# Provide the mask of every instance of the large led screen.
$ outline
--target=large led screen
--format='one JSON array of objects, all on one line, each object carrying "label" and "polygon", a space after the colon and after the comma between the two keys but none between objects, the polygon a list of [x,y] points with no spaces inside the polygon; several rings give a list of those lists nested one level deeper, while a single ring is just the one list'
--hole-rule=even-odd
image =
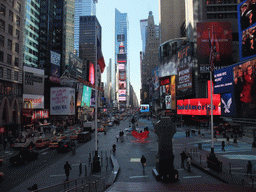
[{"label": "large led screen", "polygon": [[149,112],[149,105],[147,104],[142,104],[140,108],[140,112]]},{"label": "large led screen", "polygon": [[126,95],[126,90],[119,90],[119,97],[127,96]]},{"label": "large led screen", "polygon": [[119,64],[118,67],[119,65],[119,70],[121,71],[125,71],[125,66],[127,65],[123,64]]},{"label": "large led screen", "polygon": [[94,64],[90,62],[89,63],[89,82],[93,85],[94,85],[95,79],[95,71]]},{"label": "large led screen", "polygon": [[228,22],[200,22],[198,23],[197,24],[197,53],[198,63],[200,66],[209,66],[209,59],[211,47],[210,48],[209,38],[213,45],[214,45],[215,53],[217,55],[216,59],[214,63],[215,66],[220,66],[232,64],[232,51],[232,28],[230,23]]},{"label": "large led screen", "polygon": [[84,106],[90,107],[91,92],[93,90],[89,87],[84,85],[83,88],[82,102],[81,104],[82,108]]},{"label": "large led screen", "polygon": [[240,61],[245,60],[249,58],[255,57],[256,51],[256,38],[255,40],[256,32],[256,4],[255,0],[244,0],[237,6],[238,20],[239,43],[240,49]]},{"label": "large led screen", "polygon": [[119,81],[119,89],[126,89],[126,82],[124,81]]}]

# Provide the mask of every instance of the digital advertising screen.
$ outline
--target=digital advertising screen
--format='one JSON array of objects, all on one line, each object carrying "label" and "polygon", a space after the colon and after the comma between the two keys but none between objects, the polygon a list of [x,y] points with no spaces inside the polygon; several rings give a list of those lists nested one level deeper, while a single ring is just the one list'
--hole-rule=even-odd
[{"label": "digital advertising screen", "polygon": [[140,112],[149,112],[149,104],[142,104],[140,108]]},{"label": "digital advertising screen", "polygon": [[126,72],[119,71],[119,80],[126,80]]},{"label": "digital advertising screen", "polygon": [[119,81],[119,89],[126,89],[126,81]]},{"label": "digital advertising screen", "polygon": [[92,89],[90,87],[83,85],[83,89],[82,100],[81,106],[83,107],[84,106],[90,107],[91,93]]},{"label": "digital advertising screen", "polygon": [[55,51],[50,51],[51,57],[50,56],[51,68],[50,77],[49,77],[51,81],[56,82],[60,82],[60,66],[61,58],[61,54],[54,52]]},{"label": "digital advertising screen", "polygon": [[126,95],[126,90],[119,90],[119,97],[127,96]]},{"label": "digital advertising screen", "polygon": [[202,65],[203,66],[209,66],[209,58],[211,49],[209,41],[213,44],[216,56],[216,59],[214,63],[215,66],[227,66],[232,64],[232,51],[232,30],[231,23],[227,22],[201,22],[197,23],[197,55],[198,63],[200,66],[200,70]]},{"label": "digital advertising screen", "polygon": [[256,51],[256,39],[255,41],[256,33],[256,4],[255,0],[244,0],[239,4],[237,5],[238,23],[239,43],[240,62],[241,61],[254,57],[255,57]]},{"label": "digital advertising screen", "polygon": [[89,81],[93,86],[95,82],[95,71],[94,64],[91,62],[89,62]]},{"label": "digital advertising screen", "polygon": [[92,90],[91,94],[90,105],[91,106],[95,106],[95,90]]},{"label": "digital advertising screen", "polygon": [[118,64],[120,72],[121,71],[125,71],[125,66],[127,65],[123,64]]}]

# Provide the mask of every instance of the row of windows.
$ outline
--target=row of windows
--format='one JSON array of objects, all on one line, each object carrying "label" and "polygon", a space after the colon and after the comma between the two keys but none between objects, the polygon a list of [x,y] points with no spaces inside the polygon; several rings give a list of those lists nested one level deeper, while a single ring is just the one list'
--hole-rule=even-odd
[{"label": "row of windows", "polygon": [[[9,54],[7,54],[7,56],[6,63],[10,65],[13,65],[13,56]],[[0,62],[5,62],[4,59],[4,52],[0,51]],[[14,58],[14,65],[18,67],[19,67],[19,58],[15,57]]]},{"label": "row of windows", "polygon": [[[7,95],[12,94],[17,95],[21,95],[22,93],[22,88],[23,87],[14,85],[12,86],[7,84],[9,83],[0,83],[0,94]],[[1,74],[1,67],[0,69],[0,76]]]},{"label": "row of windows", "polygon": [[207,14],[207,19],[216,19],[231,18],[237,18],[237,14],[235,13],[225,13],[221,14]]},{"label": "row of windows", "polygon": [[[4,22],[1,18],[0,20],[0,31],[5,31],[5,20]],[[12,25],[8,24],[8,34],[9,34],[13,36],[13,30],[14,30]],[[18,31],[16,28],[16,38],[18,38],[19,40],[20,34],[19,29]]]},{"label": "row of windows", "polygon": [[237,4],[237,0],[207,0],[207,5],[212,4]]},{"label": "row of windows", "polygon": [[[10,69],[8,69],[6,70],[7,74],[7,79],[11,80],[12,78],[12,70]],[[18,71],[14,71],[14,80],[16,81],[20,80],[19,79]],[[0,67],[0,78],[3,78],[4,68],[2,67]]]},{"label": "row of windows", "polygon": [[[0,6],[0,15],[5,16],[6,16],[6,8],[2,3]],[[20,18],[17,14],[16,16],[16,21],[15,21],[18,26],[20,26],[21,19]],[[9,12],[9,20],[13,21],[13,13],[10,9]]]}]

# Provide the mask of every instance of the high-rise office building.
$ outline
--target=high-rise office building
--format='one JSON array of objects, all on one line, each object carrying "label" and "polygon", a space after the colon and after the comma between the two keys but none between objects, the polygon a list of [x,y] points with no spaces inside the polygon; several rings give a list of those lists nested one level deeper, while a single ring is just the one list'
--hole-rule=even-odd
[{"label": "high-rise office building", "polygon": [[152,13],[150,10],[148,18],[148,25],[146,29],[146,35],[147,33],[146,40],[146,44],[145,53],[142,59],[141,72],[142,92],[141,97],[142,103],[148,104],[149,102],[149,83],[152,76],[152,72],[159,64],[159,53],[158,48],[160,44],[159,33],[156,32],[156,28],[159,29],[154,23],[154,18]]},{"label": "high-rise office building", "polygon": [[74,48],[77,55],[79,56],[79,33],[80,23],[79,25],[80,20],[80,16],[95,16],[96,14],[96,6],[97,0],[75,0],[75,17],[74,34]]},{"label": "high-rise office building", "polygon": [[146,19],[142,19],[144,20],[140,20],[141,35],[142,45],[142,51],[143,55],[145,53],[146,43],[146,29],[148,25],[148,20]]},{"label": "high-rise office building", "polygon": [[5,127],[5,132],[12,131],[14,132],[17,131],[17,127],[21,124],[20,118],[21,114],[22,104],[22,82],[23,54],[23,45],[24,23],[25,3],[20,0],[14,1],[1,1],[0,4],[0,89],[0,127]]},{"label": "high-rise office building", "polygon": [[38,47],[39,41],[38,43],[39,35],[39,31],[40,11],[40,7],[39,0],[25,0],[26,6],[27,7],[25,12],[26,12],[25,22],[24,47],[24,58],[23,62],[24,66],[27,66],[38,67]]},{"label": "high-rise office building", "polygon": [[[120,54],[120,45],[122,50],[125,52],[121,53],[120,57],[125,55],[125,66],[124,64],[125,69],[125,73],[127,73],[127,67],[128,49],[128,20],[127,13],[121,13],[119,10],[115,9],[115,66],[114,64],[115,68],[113,71],[114,75],[113,77],[115,77],[117,73],[118,58],[118,54]],[[115,95],[115,100],[117,100],[118,96],[118,89],[116,89],[114,90],[116,97]],[[114,81],[114,86],[112,87],[117,88],[118,86],[118,81]],[[129,82],[129,79],[125,78],[125,83]],[[129,89],[126,90],[128,90],[126,94],[124,95],[129,95]],[[122,99],[124,99],[123,96]]]}]

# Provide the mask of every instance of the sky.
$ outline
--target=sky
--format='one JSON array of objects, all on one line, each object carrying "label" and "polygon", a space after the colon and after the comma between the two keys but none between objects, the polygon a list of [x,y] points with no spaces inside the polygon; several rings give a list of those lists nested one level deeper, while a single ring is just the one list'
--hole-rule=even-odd
[{"label": "sky", "polygon": [[[122,13],[127,13],[129,25],[128,36],[128,56],[127,60],[130,61],[130,81],[134,89],[139,102],[140,100],[140,90],[141,86],[140,69],[140,51],[142,51],[142,43],[140,29],[140,20],[144,19],[148,19],[149,11],[152,11],[154,18],[155,25],[159,25],[159,0],[98,0],[98,2],[96,5],[96,16],[102,28],[102,51],[105,61],[106,67],[110,64],[109,63],[109,59],[112,58],[112,64],[114,61],[115,48],[114,50],[115,42],[115,8],[119,10]],[[102,76],[102,81],[106,83],[106,68]]]}]

